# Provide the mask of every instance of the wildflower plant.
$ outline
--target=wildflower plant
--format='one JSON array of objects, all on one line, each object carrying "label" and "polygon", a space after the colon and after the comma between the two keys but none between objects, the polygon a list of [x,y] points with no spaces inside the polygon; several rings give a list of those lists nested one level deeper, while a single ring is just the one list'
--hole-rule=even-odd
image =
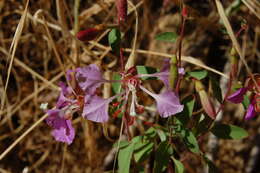
[{"label": "wildflower plant", "polygon": [[[117,68],[113,80],[105,78],[100,65],[94,64],[83,65],[79,67],[67,71],[66,79],[67,83],[60,83],[60,93],[55,108],[46,110],[48,117],[45,122],[53,129],[51,133],[55,140],[69,144],[72,144],[77,132],[73,127],[73,118],[76,114],[82,116],[84,119],[98,123],[104,123],[111,122],[115,119],[120,119],[122,123],[121,132],[127,135],[127,140],[123,140],[119,139],[113,146],[119,150],[117,154],[118,172],[126,173],[132,170],[135,172],[143,171],[143,167],[150,157],[153,158],[153,172],[162,172],[166,170],[175,169],[175,172],[180,173],[184,172],[184,167],[182,163],[187,159],[189,155],[195,155],[199,158],[207,165],[213,165],[201,148],[202,142],[208,133],[212,133],[219,138],[228,139],[241,139],[247,136],[247,132],[238,126],[227,124],[215,123],[215,119],[222,108],[226,100],[237,104],[243,102],[247,92],[251,92],[250,101],[245,118],[250,119],[260,112],[259,100],[260,96],[259,91],[259,76],[255,75],[253,79],[249,78],[246,85],[230,95],[230,89],[223,99],[221,90],[213,74],[205,70],[200,69],[192,70],[185,69],[182,64],[181,53],[182,40],[184,36],[184,27],[188,17],[187,9],[183,6],[181,32],[179,37],[177,33],[169,32],[162,33],[156,36],[156,40],[179,44],[178,49],[171,58],[164,60],[162,66],[159,70],[154,68],[141,65],[126,66],[131,58],[125,59],[122,44],[123,39],[121,36],[122,29],[127,23],[127,10],[128,4],[126,0],[116,0],[118,27],[110,28],[111,30],[108,36],[108,42],[113,52],[118,58],[120,68]],[[90,28],[79,32],[76,37],[82,41],[89,41],[94,39],[107,27],[104,25],[93,28]],[[150,121],[150,105],[141,102],[146,97],[152,98],[156,108],[156,113],[160,120],[158,121]],[[106,82],[111,84],[114,92],[112,96],[108,98],[103,98],[100,90]],[[133,134],[129,131],[130,126],[135,126],[136,121],[142,121],[145,131],[137,134]],[[236,77],[237,63],[233,58],[230,75],[229,88],[231,88]],[[163,89],[157,93],[146,86],[152,80],[160,81]],[[180,88],[183,83],[188,83],[193,86],[193,92],[184,94]],[[209,85],[213,90],[207,90]],[[221,106],[215,106],[215,101]],[[209,166],[209,170],[215,167]]]}]

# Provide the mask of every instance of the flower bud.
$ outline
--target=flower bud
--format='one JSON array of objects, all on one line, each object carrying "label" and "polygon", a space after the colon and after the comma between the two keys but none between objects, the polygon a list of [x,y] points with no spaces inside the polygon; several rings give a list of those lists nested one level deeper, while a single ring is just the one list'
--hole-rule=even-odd
[{"label": "flower bud", "polygon": [[205,90],[203,85],[200,81],[196,80],[195,83],[195,88],[196,90],[199,94],[201,103],[203,108],[208,115],[213,119],[217,118],[216,117],[216,112],[214,107],[209,97],[208,96],[206,91]]},{"label": "flower bud", "polygon": [[81,41],[89,41],[94,40],[105,27],[106,26],[100,25],[97,26],[93,28],[89,28],[85,30],[79,31],[76,35],[77,38]]}]

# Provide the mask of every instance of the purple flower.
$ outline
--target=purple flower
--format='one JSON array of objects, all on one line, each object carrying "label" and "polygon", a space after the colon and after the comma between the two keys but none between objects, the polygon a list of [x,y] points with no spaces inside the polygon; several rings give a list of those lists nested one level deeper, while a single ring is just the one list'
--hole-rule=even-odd
[{"label": "purple flower", "polygon": [[103,122],[101,123],[107,122],[109,118],[108,111],[109,103],[112,101],[110,97],[109,99],[104,99],[98,96],[94,96],[92,97],[87,97],[85,100],[85,104],[83,110],[82,116],[87,119],[96,122]]},{"label": "purple flower", "polygon": [[245,93],[246,95],[247,89],[248,88],[241,88],[239,89],[235,92],[229,96],[228,95],[227,100],[233,103],[236,103],[237,104],[242,102],[244,98]]},{"label": "purple flower", "polygon": [[152,93],[144,87],[140,86],[141,89],[148,94],[153,97],[156,101],[157,105],[157,109],[161,117],[166,118],[170,116],[178,113],[183,111],[184,106],[180,104],[179,99],[174,92],[171,91],[167,91],[161,94],[156,94]]},{"label": "purple flower", "polygon": [[59,109],[55,109],[53,110],[48,110],[47,112],[49,115],[47,119],[46,120],[47,124],[53,128],[52,134],[57,141],[64,142],[68,144],[71,144],[75,136],[75,131],[73,127],[72,128],[71,120],[65,119],[64,113],[66,113],[63,110]]},{"label": "purple flower", "polygon": [[103,79],[102,74],[98,66],[94,64],[92,64],[86,67],[76,69],[76,79],[78,83],[82,90],[89,94],[94,94],[94,93],[99,86],[104,82],[107,80]]},{"label": "purple flower", "polygon": [[52,133],[52,134],[57,141],[64,142],[70,144],[71,144],[74,138],[75,134],[74,128],[72,127],[71,120],[73,113],[79,110],[79,105],[77,100],[68,98],[68,97],[72,96],[72,91],[71,87],[67,86],[63,83],[62,82],[58,85],[60,85],[61,91],[58,100],[56,104],[56,109],[47,110],[47,114],[49,115],[46,119],[47,124],[51,127],[53,128]]},{"label": "purple flower", "polygon": [[[144,74],[138,75],[141,77],[157,77],[163,82],[167,89],[169,89],[170,88],[169,83],[170,66],[170,59],[165,59],[163,65],[163,66],[160,70],[159,72],[151,74]],[[185,75],[185,71],[184,68],[178,68],[178,72],[181,76]]]},{"label": "purple flower", "polygon": [[251,103],[250,104],[247,109],[246,115],[245,116],[245,120],[249,120],[253,118],[256,114],[254,105],[255,103],[255,101],[254,101]]},{"label": "purple flower", "polygon": [[57,102],[56,105],[57,108],[61,108],[66,106],[75,102],[75,101],[64,96],[70,95],[72,93],[72,89],[71,88],[66,86],[64,83],[60,83],[61,91]]}]

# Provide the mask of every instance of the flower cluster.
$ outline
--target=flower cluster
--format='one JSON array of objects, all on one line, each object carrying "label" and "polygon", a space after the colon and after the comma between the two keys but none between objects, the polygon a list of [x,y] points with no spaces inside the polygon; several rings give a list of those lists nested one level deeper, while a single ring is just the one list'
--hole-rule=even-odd
[{"label": "flower cluster", "polygon": [[246,83],[245,87],[243,87],[239,89],[228,97],[227,100],[233,103],[237,103],[235,104],[242,103],[245,95],[248,91],[251,92],[251,96],[250,103],[247,109],[245,117],[246,120],[252,119],[258,112],[260,112],[259,100],[260,96],[259,88],[260,84],[260,77],[259,75],[255,75],[253,80],[249,78]]},{"label": "flower cluster", "polygon": [[[75,131],[72,125],[72,118],[74,113],[77,112],[82,115],[85,119],[101,123],[107,122],[109,119],[109,104],[117,98],[120,102],[121,108],[124,107],[124,112],[131,116],[136,116],[139,111],[143,106],[138,103],[138,99],[137,92],[143,91],[155,99],[158,113],[161,117],[166,118],[182,111],[184,106],[180,104],[178,95],[169,89],[169,61],[165,61],[165,64],[160,72],[152,74],[136,74],[136,69],[134,66],[125,72],[121,73],[121,80],[115,81],[110,81],[103,78],[101,71],[98,66],[94,64],[73,70],[68,70],[67,79],[70,83],[68,87],[65,83],[60,83],[61,92],[55,107],[57,108],[46,111],[49,115],[47,119],[47,124],[53,128],[52,134],[57,141],[65,142],[71,144],[75,136]],[[107,99],[101,97],[97,94],[97,90],[104,82],[120,82],[122,90],[121,93],[115,95]],[[166,91],[160,94],[153,93],[147,89],[142,84],[142,77],[149,77],[157,77],[162,80],[166,87]],[[179,73],[183,74],[184,70],[180,68]]]}]

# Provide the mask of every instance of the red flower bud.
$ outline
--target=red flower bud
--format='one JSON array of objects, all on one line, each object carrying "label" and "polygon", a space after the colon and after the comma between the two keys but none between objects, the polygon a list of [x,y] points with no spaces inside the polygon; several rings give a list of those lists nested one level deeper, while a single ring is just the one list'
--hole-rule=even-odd
[{"label": "red flower bud", "polygon": [[77,33],[76,36],[80,41],[90,41],[96,38],[100,32],[101,30],[94,28],[88,28],[90,29],[83,30]]},{"label": "red flower bud", "polygon": [[125,22],[127,17],[127,10],[128,6],[127,4],[127,0],[117,0],[116,3],[117,11],[118,21],[119,25],[121,22]]},{"label": "red flower bud", "polygon": [[185,18],[189,17],[188,16],[188,11],[186,7],[184,6],[182,9],[182,16]]}]

